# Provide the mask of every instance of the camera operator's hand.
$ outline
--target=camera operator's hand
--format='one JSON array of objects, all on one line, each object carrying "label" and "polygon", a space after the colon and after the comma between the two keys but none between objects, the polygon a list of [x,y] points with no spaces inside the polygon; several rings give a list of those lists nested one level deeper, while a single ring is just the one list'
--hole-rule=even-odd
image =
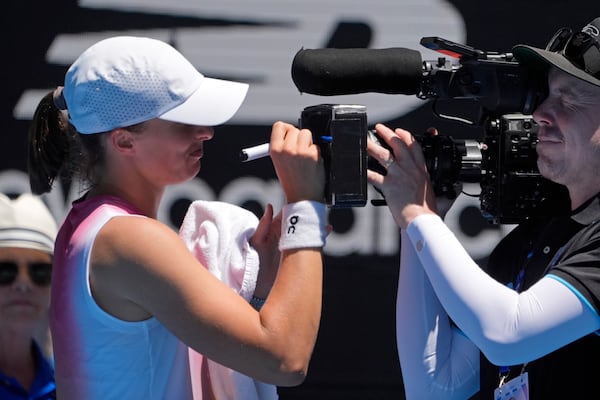
[{"label": "camera operator's hand", "polygon": [[368,153],[387,169],[387,175],[383,175],[371,170],[367,170],[368,181],[382,191],[389,207],[397,223],[401,228],[405,228],[413,219],[422,214],[436,214],[435,194],[429,178],[421,146],[408,131],[399,128],[394,131],[382,124],[375,125],[377,135],[393,150],[393,154],[385,148],[368,139],[367,145]]},{"label": "camera operator's hand", "polygon": [[272,128],[270,147],[270,155],[284,192],[289,203],[305,200],[324,201],[325,181],[325,170],[318,145],[314,144],[312,138],[312,133],[306,129],[301,130],[290,124],[282,122],[276,122]]}]

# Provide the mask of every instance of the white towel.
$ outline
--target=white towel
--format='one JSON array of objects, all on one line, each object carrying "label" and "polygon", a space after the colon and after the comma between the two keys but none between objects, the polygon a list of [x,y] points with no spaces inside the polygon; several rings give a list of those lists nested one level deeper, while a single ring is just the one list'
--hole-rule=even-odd
[{"label": "white towel", "polygon": [[[249,302],[255,289],[259,268],[259,256],[255,249],[250,245],[249,240],[255,231],[259,219],[250,211],[228,203],[212,201],[193,201],[184,218],[179,234],[195,257],[214,275]],[[202,355],[190,349],[189,354],[194,396],[194,400],[278,400],[276,386],[258,381],[203,357]]]}]

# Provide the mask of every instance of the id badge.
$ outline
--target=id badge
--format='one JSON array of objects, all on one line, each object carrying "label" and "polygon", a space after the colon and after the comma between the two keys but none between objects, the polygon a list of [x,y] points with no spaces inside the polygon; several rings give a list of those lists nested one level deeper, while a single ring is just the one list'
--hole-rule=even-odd
[{"label": "id badge", "polygon": [[528,374],[529,373],[525,372],[520,375],[505,383],[494,391],[494,400],[529,400],[528,385]]}]

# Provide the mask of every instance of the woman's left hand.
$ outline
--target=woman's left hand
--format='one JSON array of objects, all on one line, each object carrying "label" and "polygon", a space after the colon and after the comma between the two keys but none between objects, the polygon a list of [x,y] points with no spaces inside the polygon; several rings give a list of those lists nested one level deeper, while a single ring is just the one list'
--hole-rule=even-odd
[{"label": "woman's left hand", "polygon": [[280,252],[278,247],[281,231],[281,211],[273,219],[273,208],[271,204],[267,204],[264,214],[260,219],[256,230],[250,240],[250,244],[255,248],[259,255],[260,264],[254,296],[261,298],[266,298],[272,287],[278,272],[280,261]]}]

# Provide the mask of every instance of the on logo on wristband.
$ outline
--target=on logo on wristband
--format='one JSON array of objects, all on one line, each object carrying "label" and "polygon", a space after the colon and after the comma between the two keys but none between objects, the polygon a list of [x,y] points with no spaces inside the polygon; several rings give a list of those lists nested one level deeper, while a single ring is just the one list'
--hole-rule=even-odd
[{"label": "on logo on wristband", "polygon": [[299,220],[299,216],[298,215],[294,215],[289,218],[289,223],[292,224],[288,227],[287,234],[294,234],[296,229],[295,225],[297,224]]},{"label": "on logo on wristband", "polygon": [[322,248],[325,244],[325,240],[327,235],[325,223],[327,210],[324,203],[314,201],[304,200],[298,202],[287,204],[282,208],[282,215],[281,234],[279,242],[279,250],[285,250],[315,248]]}]

